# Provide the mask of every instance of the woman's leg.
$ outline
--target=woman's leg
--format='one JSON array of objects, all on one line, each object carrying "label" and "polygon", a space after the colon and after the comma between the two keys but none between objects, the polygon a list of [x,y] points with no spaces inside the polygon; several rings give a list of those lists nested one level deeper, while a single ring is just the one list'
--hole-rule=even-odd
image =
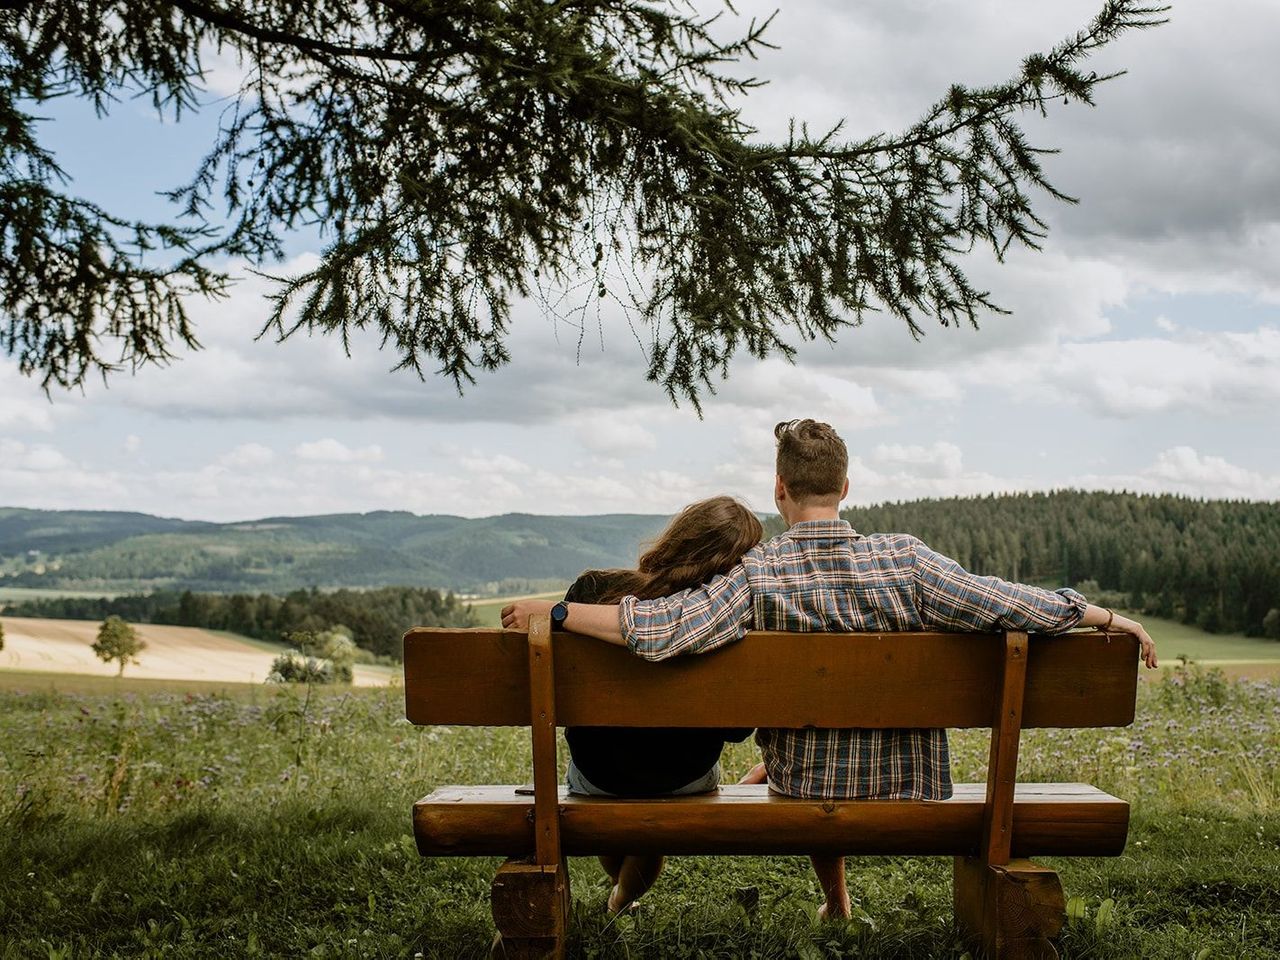
[{"label": "woman's leg", "polygon": [[649,889],[660,875],[664,862],[664,857],[660,855],[630,855],[622,858],[616,881],[608,899],[607,908],[609,913],[616,913],[624,909]]},{"label": "woman's leg", "polygon": [[599,862],[613,884],[616,884],[625,859],[623,856],[609,855],[609,856],[599,856]]},{"label": "woman's leg", "polygon": [[811,856],[811,862],[825,897],[825,902],[819,909],[819,918],[829,920],[841,920],[850,918],[851,905],[845,883],[845,871],[844,858],[840,856]]}]

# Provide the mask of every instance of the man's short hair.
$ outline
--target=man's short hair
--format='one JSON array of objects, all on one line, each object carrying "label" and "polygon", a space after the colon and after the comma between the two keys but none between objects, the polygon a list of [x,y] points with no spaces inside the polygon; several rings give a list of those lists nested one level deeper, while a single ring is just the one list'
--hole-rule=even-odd
[{"label": "man's short hair", "polygon": [[829,424],[806,419],[779,422],[775,427],[775,436],[777,443],[776,472],[783,482],[790,496],[797,501],[815,499],[840,498],[848,473],[848,455],[845,443]]}]

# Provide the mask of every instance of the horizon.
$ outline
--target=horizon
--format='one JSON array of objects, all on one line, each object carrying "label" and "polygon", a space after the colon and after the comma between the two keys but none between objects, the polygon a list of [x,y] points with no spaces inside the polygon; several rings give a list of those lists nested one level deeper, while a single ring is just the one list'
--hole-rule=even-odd
[{"label": "horizon", "polygon": [[[680,507],[668,513],[614,511],[590,513],[542,513],[520,510],[489,514],[469,515],[379,508],[365,511],[341,511],[301,514],[275,514],[226,520],[176,516],[143,511],[90,508],[46,508],[0,503],[0,512],[9,510],[54,513],[135,515],[187,523],[204,523],[220,526],[233,526],[290,520],[319,519],[347,516],[364,517],[379,514],[405,514],[417,518],[444,518],[470,521],[522,516],[549,518],[589,519],[611,517],[668,517],[679,511]],[[1061,487],[1044,489],[996,491],[946,496],[928,496],[860,502],[841,501],[840,511],[886,507],[925,502],[938,502],[1021,497],[1052,496],[1057,494],[1082,493],[1149,498],[1170,498],[1201,503],[1247,503],[1280,506],[1280,498],[1208,497],[1174,491],[1154,491]],[[762,517],[778,517],[777,510],[763,511],[752,508],[753,512]]]}]

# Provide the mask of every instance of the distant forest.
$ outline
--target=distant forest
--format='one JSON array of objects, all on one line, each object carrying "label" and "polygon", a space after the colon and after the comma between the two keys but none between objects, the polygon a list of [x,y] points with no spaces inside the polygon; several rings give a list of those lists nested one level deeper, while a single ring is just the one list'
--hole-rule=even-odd
[{"label": "distant forest", "polygon": [[325,592],[313,589],[293,591],[283,596],[238,594],[162,593],[105,598],[53,598],[24,602],[5,607],[6,616],[101,620],[114,614],[129,622],[177,625],[229,631],[245,636],[282,643],[286,634],[298,631],[322,632],[340,624],[349,628],[358,647],[381,657],[402,658],[401,636],[411,626],[471,626],[476,624],[469,607],[452,594],[426,588],[390,587],[364,591],[347,589]]},{"label": "distant forest", "polygon": [[1059,492],[916,501],[849,509],[842,513],[859,532],[904,532],[913,534],[974,572],[1051,586],[1097,584],[1110,603],[1196,625],[1210,632],[1237,632],[1280,639],[1280,504],[1236,501],[1202,501],[1169,495],[1063,491]]},{"label": "distant forest", "polygon": [[[138,514],[32,511],[0,508],[0,555],[27,572],[0,578],[0,584],[156,593],[104,602],[60,600],[11,607],[7,614],[98,618],[114,612],[127,619],[211,627],[274,640],[284,631],[344,624],[353,630],[361,647],[379,652],[398,652],[400,633],[410,624],[463,623],[465,605],[441,589],[297,590],[297,579],[324,587],[416,582],[457,589],[514,584],[509,590],[556,588],[587,568],[632,565],[643,542],[661,531],[665,518],[654,516],[553,517],[514,515],[473,520],[383,513],[291,518],[223,525],[166,521]],[[907,502],[849,509],[843,513],[861,533],[902,532],[916,535],[974,572],[1050,586],[1077,585],[1094,600],[1190,623],[1212,632],[1240,632],[1280,639],[1280,503],[1196,500],[1176,496],[1064,491]],[[32,550],[60,559],[60,568],[37,575],[22,557]],[[211,564],[233,564],[227,580],[218,580]],[[765,522],[770,535],[781,531],[781,521],[775,516]],[[173,583],[180,570],[190,570],[192,581]],[[141,579],[110,580],[111,567],[118,574]]]}]

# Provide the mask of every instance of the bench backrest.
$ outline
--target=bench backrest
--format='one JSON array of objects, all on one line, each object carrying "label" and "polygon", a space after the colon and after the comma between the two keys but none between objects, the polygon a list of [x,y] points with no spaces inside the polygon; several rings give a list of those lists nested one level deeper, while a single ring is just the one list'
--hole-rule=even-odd
[{"label": "bench backrest", "polygon": [[577,635],[551,632],[548,616],[533,617],[528,634],[497,630],[417,628],[404,635],[406,717],[415,724],[530,725],[533,739],[535,845],[538,864],[556,864],[560,858],[556,725],[820,727],[988,727],[992,729],[982,843],[984,861],[1001,865],[1009,860],[1020,728],[1126,726],[1134,717],[1138,650],[1135,638],[1121,633],[1084,632],[1029,640],[1026,633],[980,634],[915,633],[857,634],[808,634],[757,632],[713,654],[647,664],[622,649]]},{"label": "bench backrest", "polygon": [[[1005,667],[1006,635],[949,633],[824,634],[757,632],[712,654],[648,663],[617,647],[575,634],[554,633],[554,686],[556,721],[559,725],[801,727],[991,727]],[[406,716],[415,724],[486,725],[530,725],[531,715],[528,639],[525,633],[488,629],[418,628],[405,635]],[[1057,637],[1033,636],[1028,645],[1021,727],[1121,727],[1133,721],[1137,664],[1136,640],[1127,635],[1086,631]]]}]

